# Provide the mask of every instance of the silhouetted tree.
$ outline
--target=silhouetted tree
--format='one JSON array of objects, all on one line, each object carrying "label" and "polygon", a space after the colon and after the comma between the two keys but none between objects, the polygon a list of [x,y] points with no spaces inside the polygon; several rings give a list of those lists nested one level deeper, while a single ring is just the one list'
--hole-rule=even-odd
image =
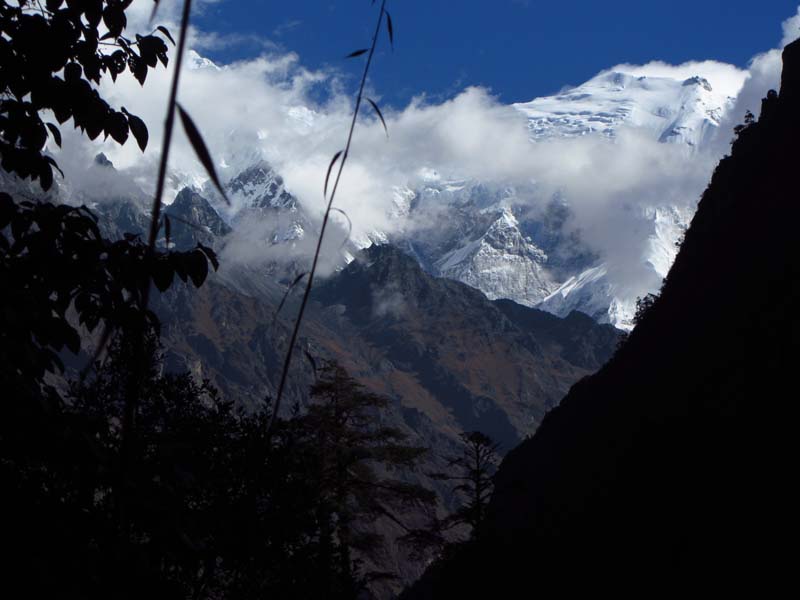
[{"label": "silhouetted tree", "polygon": [[659,294],[648,293],[646,296],[637,298],[636,303],[636,310],[633,319],[634,325],[639,325],[655,304],[659,297]]},{"label": "silhouetted tree", "polygon": [[[105,240],[88,208],[16,201],[6,191],[0,192],[0,385],[0,475],[6,508],[0,521],[6,589],[23,586],[29,597],[104,598],[180,597],[187,598],[355,598],[370,575],[360,572],[359,559],[383,541],[369,526],[374,519],[386,518],[412,538],[418,531],[404,523],[403,511],[431,509],[435,494],[392,474],[415,466],[424,449],[408,445],[403,432],[379,425],[386,400],[367,392],[336,365],[326,365],[313,389],[310,409],[284,420],[273,416],[267,404],[248,414],[221,398],[208,382],[198,383],[188,374],[163,374],[159,355],[158,320],[146,307],[150,283],[164,292],[177,277],[201,286],[217,257],[202,244],[187,252],[162,252],[131,234],[118,241]],[[103,134],[124,145],[130,133],[143,151],[149,138],[144,123],[124,108],[112,109],[95,88],[105,73],[114,78],[127,69],[143,84],[149,69],[167,63],[166,29],[133,40],[123,37],[130,0],[25,0],[0,3],[0,160],[4,170],[21,179],[37,180],[44,190],[51,188],[56,161],[44,150],[48,137],[61,146],[59,125],[42,120],[51,112],[60,125],[69,119],[92,140]],[[80,353],[93,334],[108,356],[65,392],[63,350]],[[181,111],[182,120],[196,149],[199,136]]]},{"label": "silhouetted tree", "polygon": [[53,181],[53,170],[58,168],[53,158],[43,151],[49,134],[57,146],[61,146],[61,134],[56,124],[43,121],[42,115],[49,110],[60,125],[69,119],[92,140],[102,134],[124,145],[130,132],[142,150],[147,146],[148,134],[145,124],[123,107],[119,110],[112,108],[100,95],[95,86],[106,73],[113,79],[127,69],[143,84],[149,69],[168,62],[166,42],[156,32],[171,40],[169,32],[161,26],[151,34],[131,40],[122,35],[127,24],[126,11],[133,0],[89,0],[85,1],[59,0],[22,0],[12,3],[3,0],[0,4],[0,153],[3,169],[24,178],[38,179],[43,189],[49,189]]},{"label": "silhouetted tree", "polygon": [[[403,524],[403,509],[432,507],[434,495],[421,487],[390,476],[413,466],[423,449],[403,444],[404,434],[378,424],[386,401],[361,389],[341,368],[323,368],[310,411],[279,420],[268,434],[271,415],[268,403],[249,413],[224,400],[208,382],[197,384],[189,374],[163,373],[158,338],[152,330],[145,338],[146,368],[133,372],[129,363],[143,354],[138,330],[121,332],[110,344],[107,357],[83,381],[73,382],[61,411],[18,452],[4,455],[0,467],[7,510],[2,514],[7,585],[24,582],[31,596],[143,598],[148,597],[206,598],[356,598],[372,574],[360,571],[358,557],[378,548],[382,540],[372,527],[375,518],[388,517],[409,533],[415,530]],[[118,470],[122,441],[122,420],[130,385],[139,389],[134,432],[129,441],[137,460],[123,471]],[[114,491],[122,485],[128,492],[123,506]],[[118,511],[127,511],[123,529]]]},{"label": "silhouetted tree", "polygon": [[382,425],[380,412],[389,404],[386,399],[368,391],[335,362],[329,362],[320,369],[319,378],[311,389],[311,403],[306,414],[298,419],[309,434],[319,459],[316,469],[321,505],[322,542],[338,563],[338,575],[343,578],[342,588],[359,581],[358,558],[376,550],[383,541],[382,537],[366,526],[383,517],[401,528],[407,540],[418,542],[424,537],[421,531],[405,523],[403,513],[411,509],[424,512],[434,510],[436,498],[433,492],[415,483],[390,476],[393,471],[407,471],[415,468],[426,449],[406,444],[407,435],[395,428]]},{"label": "silhouetted tree", "polygon": [[442,528],[447,529],[462,524],[471,526],[471,537],[477,536],[484,519],[493,488],[492,477],[497,467],[498,451],[499,445],[488,436],[478,431],[471,431],[460,434],[463,445],[462,454],[449,460],[449,467],[456,468],[456,472],[438,473],[433,475],[435,479],[459,482],[453,489],[464,494],[467,501],[443,521]]},{"label": "silhouetted tree", "polygon": [[737,137],[753,125],[756,121],[755,115],[749,110],[747,110],[744,117],[744,122],[734,127],[734,132]]},{"label": "silhouetted tree", "polygon": [[[130,322],[140,306],[151,278],[162,291],[171,285],[175,274],[200,286],[208,273],[208,261],[218,266],[212,250],[201,247],[187,253],[161,253],[149,250],[133,235],[113,243],[103,238],[89,209],[28,202],[15,202],[8,193],[0,192],[0,274],[5,292],[0,299],[0,383],[15,396],[39,396],[45,373],[54,373],[62,369],[58,354],[64,347],[77,354],[83,343],[75,325],[83,325],[90,333],[102,323],[108,332]],[[167,63],[167,45],[156,32],[171,40],[169,32],[163,26],[134,41],[123,36],[130,0],[65,1],[61,0],[5,2],[0,3],[0,155],[2,168],[16,177],[38,179],[45,191],[52,185],[55,161],[44,149],[48,134],[59,147],[62,139],[57,125],[43,122],[43,115],[52,113],[61,124],[69,119],[92,140],[102,133],[123,144],[131,132],[143,151],[147,143],[148,133],[143,122],[123,108],[117,112],[104,101],[94,87],[106,73],[114,78],[128,68],[142,84],[149,69]],[[70,322],[65,315],[74,309],[77,318]],[[52,387],[45,394],[54,398]],[[152,313],[144,316],[155,323]]]},{"label": "silhouetted tree", "polygon": [[[154,466],[144,452],[141,463],[124,469],[116,431],[126,416],[116,415],[107,389],[95,394],[95,411],[77,397],[64,402],[62,352],[80,353],[91,333],[100,332],[99,347],[116,334],[133,329],[157,331],[158,321],[142,300],[151,282],[165,291],[177,276],[201,286],[208,273],[208,261],[216,268],[216,257],[211,249],[200,246],[188,252],[161,252],[148,247],[134,235],[112,242],[102,235],[90,210],[48,203],[18,202],[3,190],[0,195],[0,384],[4,401],[0,404],[0,473],[5,499],[12,508],[4,517],[5,547],[15,558],[3,565],[33,588],[49,588],[48,595],[87,597],[98,595],[125,596],[143,588],[154,594],[174,589],[181,577],[175,569],[175,560],[160,558],[172,574],[164,579],[148,562],[148,555],[136,541],[136,527],[120,527],[136,509],[136,492],[146,480],[161,477],[145,469]],[[50,112],[60,124],[69,119],[92,140],[102,133],[123,144],[131,133],[143,151],[149,138],[145,124],[125,109],[113,110],[94,88],[105,72],[113,78],[128,68],[142,84],[149,68],[167,64],[166,43],[156,35],[139,36],[133,41],[122,36],[130,0],[62,1],[0,3],[0,155],[2,168],[13,175],[1,182],[10,184],[14,177],[37,179],[44,190],[51,188],[56,161],[44,150],[48,135],[61,146],[59,126],[42,120]],[[154,378],[148,367],[134,378],[127,369],[139,360],[120,360],[121,342],[117,339],[114,376],[104,375],[115,388],[155,397],[146,386]],[[175,382],[160,378],[158,385],[176,388],[161,395],[195,397],[201,392],[191,381]],[[110,414],[108,422],[95,418],[100,406]],[[169,32],[160,26],[157,31],[170,40]],[[131,498],[130,506],[119,501],[124,495]],[[141,534],[154,544],[156,538]]]}]

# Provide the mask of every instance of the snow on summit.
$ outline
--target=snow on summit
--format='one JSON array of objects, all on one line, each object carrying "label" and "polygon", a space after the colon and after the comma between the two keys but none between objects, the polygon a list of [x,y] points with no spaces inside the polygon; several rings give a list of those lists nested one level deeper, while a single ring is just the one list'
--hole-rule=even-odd
[{"label": "snow on summit", "polygon": [[[641,67],[622,65],[601,73],[582,85],[564,90],[556,95],[538,98],[530,102],[514,104],[516,108],[527,116],[531,138],[537,140],[599,134],[614,138],[621,126],[629,126],[648,131],[659,141],[684,143],[694,148],[707,140],[710,132],[719,125],[724,114],[733,104],[745,80],[746,73],[728,65],[713,63],[699,63],[673,67],[659,63]],[[711,71],[703,76],[702,71]]]},{"label": "snow on summit", "polygon": [[[574,309],[586,312],[598,320],[629,329],[637,297],[656,290],[675,257],[675,243],[691,218],[695,203],[717,158],[708,160],[711,138],[729,116],[748,73],[730,65],[709,61],[682,64],[617,65],[580,85],[522,103],[503,105],[485,89],[470,87],[442,104],[417,101],[402,109],[385,109],[389,139],[374,116],[366,114],[356,133],[356,147],[335,200],[349,219],[339,236],[349,230],[348,255],[373,243],[391,242],[405,248],[429,273],[462,281],[492,298],[505,298],[565,316]],[[241,255],[248,259],[257,252],[274,256],[284,245],[293,260],[306,251],[321,216],[322,179],[331,156],[340,148],[351,113],[350,98],[335,94],[321,104],[309,90],[331,84],[324,74],[309,72],[297,63],[297,56],[271,57],[218,65],[194,51],[188,51],[181,93],[213,153],[221,177],[234,201],[230,208],[217,203],[206,174],[181,136],[171,155],[171,172],[164,200],[167,205],[186,186],[204,193],[243,240]],[[134,148],[106,150],[115,164],[143,168],[131,172],[139,177],[148,170]],[[140,111],[149,123],[159,123],[163,115],[148,105]],[[154,78],[155,85],[166,85],[166,78]]]}]

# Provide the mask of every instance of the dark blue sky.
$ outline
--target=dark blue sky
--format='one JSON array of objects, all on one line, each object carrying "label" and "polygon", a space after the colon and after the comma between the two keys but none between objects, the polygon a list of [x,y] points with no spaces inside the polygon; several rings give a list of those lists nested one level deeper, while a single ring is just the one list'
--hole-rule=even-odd
[{"label": "dark blue sky", "polygon": [[[468,85],[487,86],[505,102],[524,101],[557,91],[565,85],[581,83],[603,69],[622,62],[642,63],[657,59],[675,63],[691,60],[714,59],[742,66],[756,53],[775,47],[781,39],[781,22],[796,12],[799,0],[668,0],[660,2],[645,0],[565,0],[546,2],[530,0],[389,0],[387,6],[395,24],[395,52],[391,53],[384,35],[371,80],[386,102],[400,106],[421,92],[436,100],[451,96]],[[310,68],[334,67],[356,78],[360,60],[344,61],[341,57],[368,44],[378,9],[367,0],[289,0],[281,3],[258,0],[224,0],[209,7],[193,20],[202,30],[262,37],[298,54],[302,64]],[[206,52],[211,58],[223,61],[249,56],[259,52],[255,44],[241,44]]]}]

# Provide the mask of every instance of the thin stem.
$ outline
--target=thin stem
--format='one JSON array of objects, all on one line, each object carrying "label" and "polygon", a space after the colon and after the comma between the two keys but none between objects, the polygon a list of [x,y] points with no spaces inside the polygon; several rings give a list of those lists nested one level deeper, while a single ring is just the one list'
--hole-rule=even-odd
[{"label": "thin stem", "polygon": [[[165,129],[155,194],[151,215],[151,221],[147,248],[145,259],[148,265],[154,254],[158,231],[160,227],[161,201],[165,182],[168,159],[174,125],[174,118],[178,86],[191,9],[191,0],[184,0],[180,34],[174,71],[165,122]],[[125,477],[131,461],[131,448],[137,402],[139,391],[135,384],[129,384],[126,392],[121,435],[121,460],[119,478],[118,508],[123,531],[127,531],[127,516],[125,508]],[[144,372],[146,361],[147,312],[149,303],[150,285],[149,273],[145,273],[141,283],[140,340],[140,353],[133,366],[134,372],[140,375]],[[136,376],[132,381],[137,381],[141,378]]]},{"label": "thin stem", "polygon": [[381,26],[385,12],[386,0],[382,0],[380,11],[368,56],[362,76],[346,144],[323,219],[311,268],[297,318],[295,322],[285,359],[269,429],[270,433],[275,425],[286,383],[293,353],[306,307],[308,302],[320,256],[324,236],[337,190],[344,167],[348,157],[359,112],[363,97],[364,90],[369,70],[377,44]]},{"label": "thin stem", "polygon": [[[179,80],[188,28],[191,6],[191,0],[185,0],[184,4],[174,72],[165,122],[165,129],[155,195],[151,216],[151,224],[148,242],[148,254],[153,253],[159,228],[161,208],[161,197],[164,189],[169,153],[174,125],[174,120]],[[149,281],[143,292],[143,307],[147,307],[149,295]]]}]

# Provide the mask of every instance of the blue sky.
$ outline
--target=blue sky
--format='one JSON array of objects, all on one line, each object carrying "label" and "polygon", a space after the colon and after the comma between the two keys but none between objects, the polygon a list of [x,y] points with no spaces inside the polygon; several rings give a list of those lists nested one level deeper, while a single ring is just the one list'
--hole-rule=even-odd
[{"label": "blue sky", "polygon": [[[651,222],[630,207],[674,206],[690,213],[720,156],[728,150],[734,127],[749,109],[757,112],[766,91],[779,85],[781,65],[780,48],[792,29],[800,30],[799,0],[764,0],[760,5],[736,0],[573,2],[546,5],[520,0],[389,0],[396,29],[396,51],[390,53],[385,36],[376,62],[369,94],[381,104],[390,136],[367,106],[360,120],[337,205],[351,217],[355,237],[421,225],[397,217],[397,190],[414,190],[430,181],[476,181],[498,191],[515,187],[532,192],[514,198],[536,212],[553,193],[570,200],[570,225],[597,255],[616,265],[608,280],[635,296],[644,296],[641,256],[650,251]],[[277,4],[260,0],[195,0],[193,48],[228,68],[188,68],[181,74],[180,100],[198,124],[225,178],[258,160],[267,160],[282,176],[287,187],[313,215],[321,212],[324,174],[332,156],[343,147],[352,117],[353,93],[364,59],[344,60],[345,55],[368,44],[377,12],[368,0],[297,0]],[[671,78],[675,82],[697,74],[707,78],[716,92],[736,97],[703,150],[692,154],[675,144],[662,144],[648,128],[624,127],[612,143],[602,135],[575,136],[531,144],[525,116],[507,104],[557,92],[565,86],[581,83],[622,62],[642,65],[656,60],[686,66],[646,65],[648,76]],[[143,157],[136,144],[97,143],[57,159],[64,168],[71,159],[75,182],[96,153],[102,151],[136,182],[150,182],[158,162],[165,100],[170,90],[170,69],[156,69],[147,77],[146,94],[131,75],[107,83],[107,98],[137,114],[148,124],[151,142]],[[183,184],[203,182],[204,174],[188,141],[179,132],[169,158],[174,176],[164,198],[170,202]],[[136,27],[146,27],[153,0],[136,0],[130,9]],[[174,29],[181,0],[163,0],[159,21]],[[240,256],[264,259],[264,246],[243,237]],[[426,101],[409,103],[411,97],[426,95]],[[670,94],[665,103],[681,101]]]},{"label": "blue sky", "polygon": [[[796,12],[798,0],[769,0],[757,3],[740,0],[670,0],[664,3],[639,0],[563,0],[557,3],[526,0],[390,0],[387,4],[395,25],[395,52],[390,52],[385,37],[371,80],[386,102],[404,106],[411,97],[425,92],[432,101],[451,97],[468,85],[486,86],[504,102],[524,101],[560,90],[564,85],[581,83],[603,69],[624,62],[641,64],[654,60],[678,63],[690,60],[714,59],[744,67],[756,53],[775,47],[781,37],[780,22]],[[296,0],[285,2],[222,0],[207,6],[193,21],[199,28],[246,42],[222,45],[204,52],[221,63],[258,54],[262,48],[255,40],[277,44],[281,50],[297,52],[303,65],[311,69],[338,68],[355,80],[359,62],[341,60],[341,56],[368,44],[377,10],[368,0]]]}]

